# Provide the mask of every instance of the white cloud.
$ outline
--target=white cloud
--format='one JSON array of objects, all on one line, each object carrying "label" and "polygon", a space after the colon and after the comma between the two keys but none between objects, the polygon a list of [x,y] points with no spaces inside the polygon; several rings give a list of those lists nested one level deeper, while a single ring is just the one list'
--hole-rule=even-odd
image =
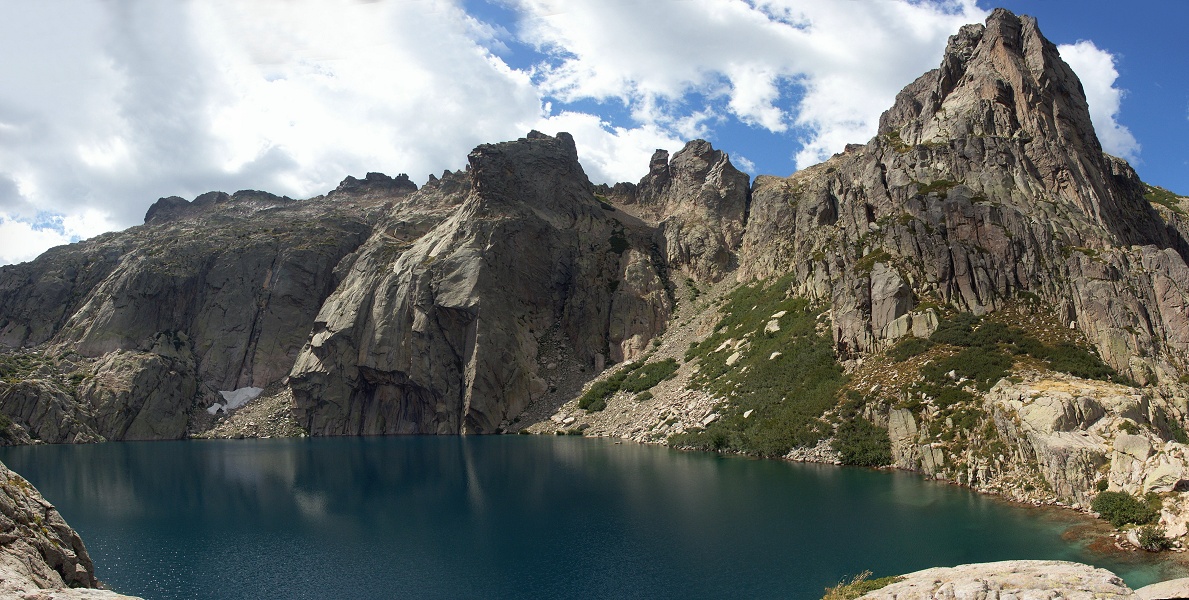
[{"label": "white cloud", "polygon": [[[210,190],[261,189],[303,198],[332,189],[345,176],[369,171],[406,172],[419,182],[429,174],[465,166],[466,154],[477,144],[521,137],[532,127],[550,133],[568,129],[574,134],[587,170],[595,181],[635,180],[642,176],[654,148],[681,146],[673,132],[647,124],[632,128],[612,127],[595,116],[572,112],[550,114],[529,73],[511,68],[491,51],[509,51],[500,38],[508,32],[473,19],[454,1],[426,0],[380,3],[268,0],[246,3],[225,0],[197,3],[108,3],[95,0],[69,4],[37,3],[9,6],[0,25],[0,55],[21,58],[0,63],[0,209],[5,235],[3,262],[27,258],[44,248],[90,234],[92,226],[68,227],[70,223],[106,223],[111,229],[136,224],[154,199],[172,194],[189,198]],[[699,134],[712,113],[687,115],[674,124],[680,133]]]},{"label": "white cloud", "polygon": [[796,156],[801,168],[841,150],[846,143],[867,141],[875,132],[879,114],[891,104],[896,93],[913,78],[938,64],[946,39],[962,24],[984,20],[986,13],[971,0],[932,2],[869,1],[860,3],[811,0],[694,0],[640,3],[621,0],[521,0],[520,5],[527,15],[521,24],[521,36],[552,56],[533,73],[543,90],[565,101],[618,99],[628,103],[633,116],[640,122],[671,129],[686,108],[681,102],[690,92],[725,101],[724,110],[743,122],[776,133],[796,127],[805,146]]},{"label": "white cloud", "polygon": [[754,162],[741,154],[731,154],[730,159],[739,169],[754,176],[756,173],[756,166]]},{"label": "white cloud", "polygon": [[45,216],[32,220],[15,219],[0,214],[0,264],[10,264],[31,260],[48,248],[88,238],[113,229],[116,225],[110,221],[103,212],[92,210],[86,210],[70,216]]},{"label": "white cloud", "polygon": [[1079,77],[1086,95],[1091,119],[1104,151],[1133,162],[1138,159],[1141,147],[1128,128],[1116,121],[1125,91],[1114,86],[1119,74],[1116,68],[1114,55],[1097,47],[1092,41],[1083,40],[1073,44],[1065,44],[1057,46],[1061,55]]},{"label": "white cloud", "polygon": [[196,3],[36,3],[9,6],[0,25],[0,67],[0,120],[0,210],[8,247],[19,237],[25,249],[69,241],[73,232],[32,226],[46,215],[68,222],[108,222],[122,228],[139,222],[150,202],[165,195],[192,197],[205,191],[253,188],[304,198],[333,188],[344,176],[368,171],[409,172],[416,180],[443,169],[463,167],[466,154],[476,144],[521,136],[542,117],[542,100],[525,73],[511,69],[487,50],[493,32],[453,4],[430,0],[386,3],[265,1],[246,3],[228,1]]},{"label": "white cloud", "polygon": [[[530,129],[573,133],[587,174],[595,182],[636,181],[656,148],[677,151],[685,141],[740,122],[785,140],[801,168],[874,135],[878,117],[901,87],[938,63],[946,38],[962,24],[986,18],[974,0],[859,0],[833,3],[816,0],[507,0],[522,18],[510,35],[501,24],[485,24],[465,13],[458,0],[412,0],[379,3],[303,0],[115,3],[87,0],[74,3],[14,3],[0,23],[0,94],[0,263],[26,258],[50,245],[137,223],[156,197],[253,188],[302,198],[330,190],[347,174],[407,172],[418,182],[428,174],[464,166],[466,153],[479,143],[518,138]],[[1132,136],[1114,121],[1120,99],[1112,57],[1084,41],[1061,51],[1083,78],[1100,137],[1109,152],[1139,152]],[[500,56],[526,56],[514,35],[545,52],[531,69],[511,69]],[[610,122],[600,108],[550,105],[591,100],[626,110],[631,122]],[[738,156],[738,163],[753,172],[756,164]]]}]

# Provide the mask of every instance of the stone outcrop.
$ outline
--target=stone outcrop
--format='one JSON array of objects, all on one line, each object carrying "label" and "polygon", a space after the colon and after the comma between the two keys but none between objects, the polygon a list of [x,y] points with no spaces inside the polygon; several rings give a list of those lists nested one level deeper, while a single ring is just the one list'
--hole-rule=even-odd
[{"label": "stone outcrop", "polygon": [[968,25],[951,38],[941,65],[906,87],[881,119],[878,137],[786,178],[757,176],[740,254],[740,275],[743,279],[796,272],[800,293],[832,304],[837,351],[844,359],[878,349],[906,332],[903,324],[889,328],[925,299],[980,314],[1000,308],[1019,293],[1035,294],[1055,305],[1090,338],[1109,364],[1142,383],[1169,379],[1186,366],[1185,241],[1144,199],[1144,186],[1126,163],[1103,153],[1094,132],[1079,81],[1038,29],[1035,20],[997,9],[983,25]]},{"label": "stone outcrop", "polygon": [[339,265],[367,239],[380,215],[411,192],[407,178],[387,179],[374,173],[362,182],[348,180],[330,197],[299,201],[254,191],[203,194],[193,201],[162,199],[150,209],[144,226],[53,249],[30,263],[0,267],[0,347],[23,353],[37,347],[49,355],[67,357],[77,379],[69,385],[0,382],[0,409],[36,438],[48,442],[89,441],[100,439],[173,439],[184,437],[216,392],[275,383],[287,376],[324,301],[340,280]]},{"label": "stone outcrop", "polygon": [[625,209],[657,225],[657,232],[669,267],[683,271],[699,281],[718,281],[738,266],[737,252],[741,244],[746,223],[750,189],[748,176],[735,168],[726,154],[715,149],[703,139],[690,142],[670,159],[667,150],[657,150],[650,161],[649,173],[636,184],[621,183],[611,188],[601,185],[599,190]]},{"label": "stone outcrop", "polygon": [[99,583],[95,576],[93,563],[80,537],[62,518],[56,509],[27,481],[0,463],[0,597],[73,599],[77,598],[116,599],[129,597],[98,589]]},{"label": "stone outcrop", "polygon": [[492,433],[547,390],[537,363],[538,348],[547,335],[562,339],[575,357],[596,371],[606,362],[632,358],[665,324],[669,308],[660,259],[651,254],[651,231],[602,208],[579,163],[572,138],[567,133],[552,137],[534,132],[518,141],[477,147],[469,156],[468,186],[422,193],[445,193],[454,209],[448,218],[422,235],[391,236],[395,224],[387,223],[361,248],[345,279],[318,314],[312,336],[290,375],[297,421],[316,435],[358,435],[392,433]]},{"label": "stone outcrop", "polygon": [[904,575],[900,581],[860,596],[865,600],[1003,599],[1016,598],[1022,599],[1085,600],[1130,599],[1138,597],[1117,575],[1106,570],[1074,562],[1021,560],[961,565],[953,567],[933,568]]}]

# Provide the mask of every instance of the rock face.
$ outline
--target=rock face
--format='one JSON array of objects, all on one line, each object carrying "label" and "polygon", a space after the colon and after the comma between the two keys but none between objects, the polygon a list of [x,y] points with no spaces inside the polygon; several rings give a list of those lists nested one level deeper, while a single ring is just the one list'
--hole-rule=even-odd
[{"label": "rock face", "polygon": [[49,503],[24,479],[0,463],[0,597],[71,598],[129,598],[107,591],[95,590],[99,585],[90,556],[77,533],[67,525],[55,508]]},{"label": "rock face", "polygon": [[718,281],[739,265],[736,254],[741,243],[746,222],[750,190],[749,177],[735,168],[725,153],[714,149],[705,140],[696,140],[689,143],[669,160],[668,151],[658,149],[651,159],[649,173],[636,184],[618,184],[612,188],[600,187],[614,201],[639,216],[658,224],[658,233],[667,262],[673,268],[683,270],[698,281]]},{"label": "rock face", "polygon": [[968,25],[951,38],[941,65],[906,87],[880,121],[880,134],[863,146],[848,146],[846,152],[787,178],[757,177],[740,255],[741,277],[763,277],[793,271],[802,283],[799,292],[832,304],[838,353],[845,358],[876,349],[906,332],[903,322],[892,327],[921,301],[933,301],[980,314],[1000,308],[1019,293],[1035,294],[1056,305],[1091,338],[1109,364],[1142,382],[1166,379],[1185,368],[1187,357],[1185,239],[1162,219],[1143,197],[1144,186],[1124,161],[1105,155],[1092,129],[1081,85],[1031,19],[998,9],[984,25]]},{"label": "rock face", "polygon": [[374,175],[362,182],[349,178],[330,199],[293,200],[255,191],[203,194],[191,202],[166,197],[148,211],[146,225],[53,249],[30,263],[0,267],[0,347],[21,351],[36,347],[63,360],[74,380],[50,385],[51,374],[43,373],[18,384],[0,383],[0,409],[39,439],[54,442],[112,439],[174,439],[186,436],[200,410],[215,401],[217,391],[267,385],[285,378],[307,338],[315,316],[341,276],[336,267],[368,237],[379,214],[409,192],[407,179],[381,180]]},{"label": "rock face", "polygon": [[866,600],[1000,599],[1016,598],[1023,599],[1086,600],[1127,599],[1136,597],[1135,593],[1117,576],[1109,571],[1077,563],[1058,561],[1004,561],[923,570],[903,576],[903,580],[859,597]]},{"label": "rock face", "polygon": [[548,335],[563,340],[577,358],[598,371],[605,360],[620,361],[637,354],[668,318],[668,304],[660,258],[650,254],[650,230],[619,219],[600,206],[578,162],[573,140],[567,133],[552,137],[535,132],[515,142],[481,146],[471,153],[466,186],[457,185],[444,193],[442,202],[455,208],[450,217],[422,235],[396,238],[388,233],[401,227],[399,215],[389,219],[361,249],[348,274],[318,315],[313,335],[290,374],[298,421],[316,435],[359,435],[393,433],[489,433],[518,414],[547,388],[536,360],[539,345]]},{"label": "rock face", "polygon": [[[556,392],[549,363],[566,365],[567,383],[643,355],[670,324],[675,290],[791,274],[792,293],[829,307],[821,322],[832,334],[836,356],[851,368],[905,336],[927,337],[948,308],[985,314],[1027,297],[1056,308],[1061,322],[1081,331],[1106,362],[1141,386],[1176,386],[1189,365],[1189,225],[1170,204],[1156,211],[1143,195],[1150,190],[1123,161],[1104,154],[1092,128],[1081,84],[1031,18],[996,9],[984,25],[964,26],[950,41],[940,65],[906,87],[880,121],[879,136],[787,178],[760,176],[753,183],[707,142],[696,139],[674,155],[658,150],[639,183],[591,186],[568,133],[476,147],[465,171],[443,173],[418,190],[405,175],[349,177],[324,197],[298,201],[255,191],[160,199],[140,227],[52,250],[31,263],[0,268],[0,347],[46,356],[45,369],[26,369],[0,383],[0,409],[20,427],[7,439],[61,442],[176,438],[209,429],[220,391],[289,386],[295,424],[315,435],[494,432],[506,428],[534,401]],[[1026,402],[992,395],[985,404],[997,434],[1039,467],[1038,474],[1057,496],[1083,502],[1096,468],[1115,461],[1107,450],[1115,436],[1085,437],[1099,423],[1129,418],[1106,404],[1047,396]],[[940,475],[963,463],[965,482],[983,482],[1004,471],[979,456],[959,457],[922,440],[922,428],[910,412],[890,406],[877,420],[890,428],[897,465]],[[702,423],[715,399],[707,397],[666,408],[671,424]],[[1154,468],[1168,481],[1175,467],[1144,463],[1118,475],[1119,486]],[[1175,412],[1163,405],[1135,423],[1151,428]]]}]

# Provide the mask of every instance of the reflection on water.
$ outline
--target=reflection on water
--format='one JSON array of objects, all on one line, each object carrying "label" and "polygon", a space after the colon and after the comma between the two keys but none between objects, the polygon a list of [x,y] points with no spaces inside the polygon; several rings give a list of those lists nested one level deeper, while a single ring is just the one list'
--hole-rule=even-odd
[{"label": "reflection on water", "polygon": [[2,449],[0,458],[37,485],[86,539],[103,578],[119,590],[155,598],[313,598],[375,595],[430,598],[560,596],[665,598],[728,597],[819,598],[824,587],[867,568],[879,575],[968,562],[1036,558],[1090,561],[1117,571],[1134,586],[1181,573],[1144,555],[1123,557],[1089,552],[1084,536],[1063,541],[1062,533],[1087,522],[1067,511],[1027,509],[906,474],[733,458],[585,439],[505,436],[501,437],[429,437],[134,443]]}]

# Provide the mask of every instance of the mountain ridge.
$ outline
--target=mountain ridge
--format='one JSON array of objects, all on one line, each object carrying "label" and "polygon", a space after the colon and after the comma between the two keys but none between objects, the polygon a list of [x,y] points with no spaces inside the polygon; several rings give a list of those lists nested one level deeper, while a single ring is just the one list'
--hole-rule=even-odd
[{"label": "mountain ridge", "polygon": [[[795,419],[803,446],[763,445],[765,455],[840,461],[831,445],[843,424],[863,421],[884,432],[888,464],[1023,498],[1086,505],[1102,479],[1114,490],[1150,491],[1153,474],[1189,482],[1189,464],[1175,438],[1189,426],[1185,375],[1189,366],[1189,229],[1175,198],[1149,202],[1154,193],[1124,161],[1104,154],[1092,128],[1082,86],[1034,21],[997,8],[984,24],[967,25],[951,38],[939,66],[907,85],[881,119],[877,136],[789,177],[746,176],[708,142],[696,139],[674,154],[658,150],[640,182],[595,186],[586,178],[571,135],[533,132],[518,140],[477,146],[464,170],[444,173],[418,188],[405,175],[350,177],[324,196],[299,201],[252,190],[159,200],[146,212],[144,225],[52,250],[30,263],[0,267],[0,347],[8,348],[0,391],[5,443],[170,439],[207,435],[361,435],[425,433],[574,432],[746,452],[759,424]],[[774,393],[771,405],[756,405],[754,373],[786,373],[795,349],[829,354],[820,389],[834,394],[811,409]],[[956,357],[1001,365],[993,381],[963,370]],[[263,395],[229,414],[219,394],[250,390]],[[1164,451],[1116,453],[1118,443]],[[930,372],[930,364],[953,364],[952,376]]]}]

